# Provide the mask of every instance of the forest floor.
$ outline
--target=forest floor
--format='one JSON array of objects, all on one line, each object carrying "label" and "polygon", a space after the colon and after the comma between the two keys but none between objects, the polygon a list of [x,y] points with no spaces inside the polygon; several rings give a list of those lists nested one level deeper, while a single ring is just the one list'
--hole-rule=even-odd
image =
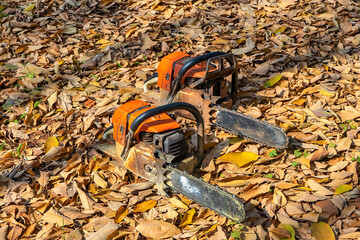
[{"label": "forest floor", "polygon": [[[360,155],[360,84],[360,61],[359,57],[360,35],[360,4],[350,0],[211,1],[172,1],[150,0],[142,1],[98,0],[8,0],[0,2],[0,228],[0,239],[144,239],[148,238],[187,239],[360,239],[360,193],[358,182]],[[224,153],[253,153],[256,159],[236,158],[212,160],[201,172],[200,177],[244,199],[247,217],[241,224],[229,220],[178,194],[162,198],[152,184],[127,171],[114,160],[97,150],[97,144],[105,129],[111,125],[111,117],[117,107],[130,100],[139,98],[144,81],[154,73],[160,60],[170,52],[182,51],[197,56],[213,51],[222,51],[235,54],[239,64],[239,99],[235,106],[238,111],[275,124],[285,129],[290,140],[286,150],[274,150],[220,131],[207,132],[211,137],[206,146],[213,146],[222,141],[229,141]]]}]

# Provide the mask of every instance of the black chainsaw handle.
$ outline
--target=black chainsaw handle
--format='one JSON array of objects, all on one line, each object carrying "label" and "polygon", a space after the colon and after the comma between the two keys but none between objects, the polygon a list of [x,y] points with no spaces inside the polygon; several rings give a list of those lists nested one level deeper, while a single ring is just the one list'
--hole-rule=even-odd
[{"label": "black chainsaw handle", "polygon": [[121,154],[121,156],[125,161],[127,157],[129,149],[133,146],[133,137],[135,133],[141,124],[147,119],[156,115],[173,111],[178,110],[185,110],[191,113],[194,117],[196,121],[197,125],[197,158],[199,162],[203,156],[204,152],[204,122],[200,112],[197,108],[192,105],[188,103],[182,102],[173,103],[154,108],[148,110],[139,115],[132,123],[126,137],[125,144],[124,148]]},{"label": "black chainsaw handle", "polygon": [[220,51],[215,51],[217,52],[213,52],[203,55],[190,59],[189,61],[185,63],[179,71],[178,74],[174,80],[171,84],[171,88],[169,93],[167,97],[167,103],[172,102],[172,101],[176,94],[180,89],[180,82],[181,80],[190,68],[199,63],[206,61],[211,58],[217,56],[225,54],[224,52]]}]

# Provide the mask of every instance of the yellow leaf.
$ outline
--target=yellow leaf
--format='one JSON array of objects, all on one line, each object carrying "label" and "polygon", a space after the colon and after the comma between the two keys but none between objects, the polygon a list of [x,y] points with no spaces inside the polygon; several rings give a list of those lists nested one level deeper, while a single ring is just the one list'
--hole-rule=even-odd
[{"label": "yellow leaf", "polygon": [[95,81],[91,81],[90,84],[96,86],[100,87],[100,83],[98,83],[98,82],[94,80]]},{"label": "yellow leaf", "polygon": [[138,26],[136,25],[132,27],[126,32],[125,37],[126,39],[130,37],[133,33],[135,33],[138,28]]},{"label": "yellow leaf", "polygon": [[122,206],[116,211],[115,218],[115,223],[117,223],[117,224],[121,222],[128,214],[129,210],[124,206]]},{"label": "yellow leaf", "polygon": [[325,240],[323,239],[330,240],[335,240],[335,236],[333,231],[330,226],[326,223],[322,222],[317,222],[319,223],[312,223],[311,226],[311,232],[313,236],[314,236],[316,240]]},{"label": "yellow leaf", "polygon": [[240,167],[241,167],[249,163],[257,160],[259,156],[259,155],[256,154],[251,152],[244,152],[238,153],[240,152],[237,152],[233,153],[228,153],[223,155],[216,159],[219,160],[222,162],[228,162],[236,164]]},{"label": "yellow leaf", "polygon": [[282,79],[283,76],[282,75],[278,75],[270,79],[264,83],[264,87],[270,87],[272,86]]},{"label": "yellow leaf", "polygon": [[147,200],[149,201],[145,201],[138,204],[134,207],[133,212],[141,212],[139,213],[145,212],[149,210],[154,207],[157,203],[157,201],[155,200]]},{"label": "yellow leaf", "polygon": [[353,188],[353,186],[348,184],[343,184],[345,185],[338,186],[335,190],[335,195],[337,195],[341,194],[345,192],[351,191]]},{"label": "yellow leaf", "polygon": [[181,228],[183,228],[189,224],[193,223],[192,222],[193,216],[195,215],[196,211],[194,208],[187,210],[179,226]]},{"label": "yellow leaf", "polygon": [[56,137],[52,136],[50,137],[48,137],[45,142],[45,151],[46,153],[51,149],[56,146],[59,146],[59,143]]},{"label": "yellow leaf", "polygon": [[243,138],[239,137],[233,137],[231,138],[230,138],[229,142],[230,144],[234,144],[243,140],[245,140]]},{"label": "yellow leaf", "polygon": [[334,92],[330,92],[323,89],[320,89],[320,94],[327,97],[334,97],[335,95],[335,93]]},{"label": "yellow leaf", "polygon": [[97,41],[96,44],[110,44],[113,43],[108,40],[104,39],[101,39]]},{"label": "yellow leaf", "polygon": [[295,100],[291,102],[291,104],[299,106],[303,105],[306,101],[307,103],[307,99],[297,99],[299,100]]},{"label": "yellow leaf", "polygon": [[309,169],[310,169],[310,160],[304,157],[301,157],[295,160],[296,161],[304,165]]},{"label": "yellow leaf", "polygon": [[294,190],[304,191],[308,191],[312,192],[313,190],[307,187],[296,187],[298,188],[294,188]]},{"label": "yellow leaf", "polygon": [[312,94],[319,91],[318,87],[311,87],[304,89],[301,94],[302,95],[308,94]]},{"label": "yellow leaf", "polygon": [[219,224],[215,224],[212,226],[207,230],[200,234],[199,238],[203,237],[204,236],[208,236],[213,233],[216,229],[218,225]]},{"label": "yellow leaf", "polygon": [[280,35],[281,34],[286,30],[287,26],[281,26],[283,27],[279,27],[279,28],[275,30],[274,34],[276,35]]},{"label": "yellow leaf", "polygon": [[32,11],[34,9],[35,5],[35,3],[31,4],[24,9],[24,11]]}]

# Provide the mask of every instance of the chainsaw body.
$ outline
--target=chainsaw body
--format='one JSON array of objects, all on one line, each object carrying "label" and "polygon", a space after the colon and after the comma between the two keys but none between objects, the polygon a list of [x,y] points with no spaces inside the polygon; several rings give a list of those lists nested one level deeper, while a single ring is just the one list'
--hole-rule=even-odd
[{"label": "chainsaw body", "polygon": [[[239,222],[244,219],[245,213],[243,205],[239,198],[222,189],[212,185],[189,174],[202,159],[204,154],[204,123],[200,113],[197,108],[187,103],[181,102],[172,103],[158,107],[153,107],[146,103],[140,100],[135,100],[124,104],[117,109],[112,120],[113,128],[108,130],[112,132],[114,142],[115,154],[110,154],[110,146],[100,145],[99,149],[113,157],[122,161],[123,166],[135,174],[156,184],[161,195],[167,196],[166,190],[170,188],[207,207],[231,219]],[[195,146],[190,146],[179,124],[166,113],[179,110],[185,111],[192,115],[196,122],[196,142]],[[107,132],[103,136],[110,136]]]},{"label": "chainsaw body", "polygon": [[[205,122],[205,126],[209,126],[211,118],[211,105],[215,104],[229,109],[235,103],[237,94],[237,62],[235,56],[231,54],[226,54],[222,52],[214,52],[193,58],[186,53],[176,52],[164,57],[157,68],[158,78],[157,84],[160,91],[160,100],[161,104],[173,102],[187,102],[197,107],[202,114]],[[191,117],[186,113],[181,111],[180,114],[186,117]]]},{"label": "chainsaw body", "polygon": [[[159,172],[163,164],[167,163],[180,166],[183,170],[192,171],[203,153],[204,145],[203,141],[204,131],[203,122],[200,113],[193,107],[185,103],[176,103],[155,108],[143,101],[139,100],[134,100],[120,106],[115,112],[112,120],[113,126],[113,138],[115,141],[118,155],[123,161],[126,168],[138,175],[153,182],[158,182],[153,174],[155,170]],[[198,141],[197,145],[198,153],[194,155],[190,149],[189,144],[186,139],[180,125],[165,112],[179,109],[186,110],[198,120],[198,132],[197,137]]]},{"label": "chainsaw body", "polygon": [[[186,102],[196,107],[202,115],[206,127],[215,126],[220,128],[230,133],[264,145],[278,149],[282,149],[286,147],[288,140],[284,130],[275,125],[232,110],[231,109],[237,99],[238,86],[237,71],[237,62],[234,55],[221,52],[214,52],[193,58],[191,58],[187,53],[177,52],[164,57],[161,61],[157,69],[157,73],[144,83],[144,91],[143,96],[157,105],[163,105],[175,102]],[[175,113],[188,118],[192,118],[189,113],[182,111],[178,111]],[[159,91],[150,91],[149,85],[157,84]]]}]

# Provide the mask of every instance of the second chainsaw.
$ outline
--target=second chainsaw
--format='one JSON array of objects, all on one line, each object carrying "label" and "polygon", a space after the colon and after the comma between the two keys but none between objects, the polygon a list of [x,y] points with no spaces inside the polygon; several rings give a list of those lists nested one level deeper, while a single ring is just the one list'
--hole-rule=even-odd
[{"label": "second chainsaw", "polygon": [[[241,113],[236,111],[230,110],[237,100],[238,91],[237,60],[233,54],[227,54],[223,52],[213,52],[193,58],[186,53],[176,52],[163,57],[157,69],[157,73],[144,83],[144,96],[155,104],[160,105],[175,102],[186,102],[191,104],[198,108],[204,118],[205,126],[215,125],[233,134],[242,136],[248,139],[270,147],[281,149],[286,147],[288,140],[284,130],[277,126]],[[158,84],[159,92],[154,91],[149,91],[150,85]],[[182,111],[177,112],[186,117],[192,118],[189,113]]]}]

